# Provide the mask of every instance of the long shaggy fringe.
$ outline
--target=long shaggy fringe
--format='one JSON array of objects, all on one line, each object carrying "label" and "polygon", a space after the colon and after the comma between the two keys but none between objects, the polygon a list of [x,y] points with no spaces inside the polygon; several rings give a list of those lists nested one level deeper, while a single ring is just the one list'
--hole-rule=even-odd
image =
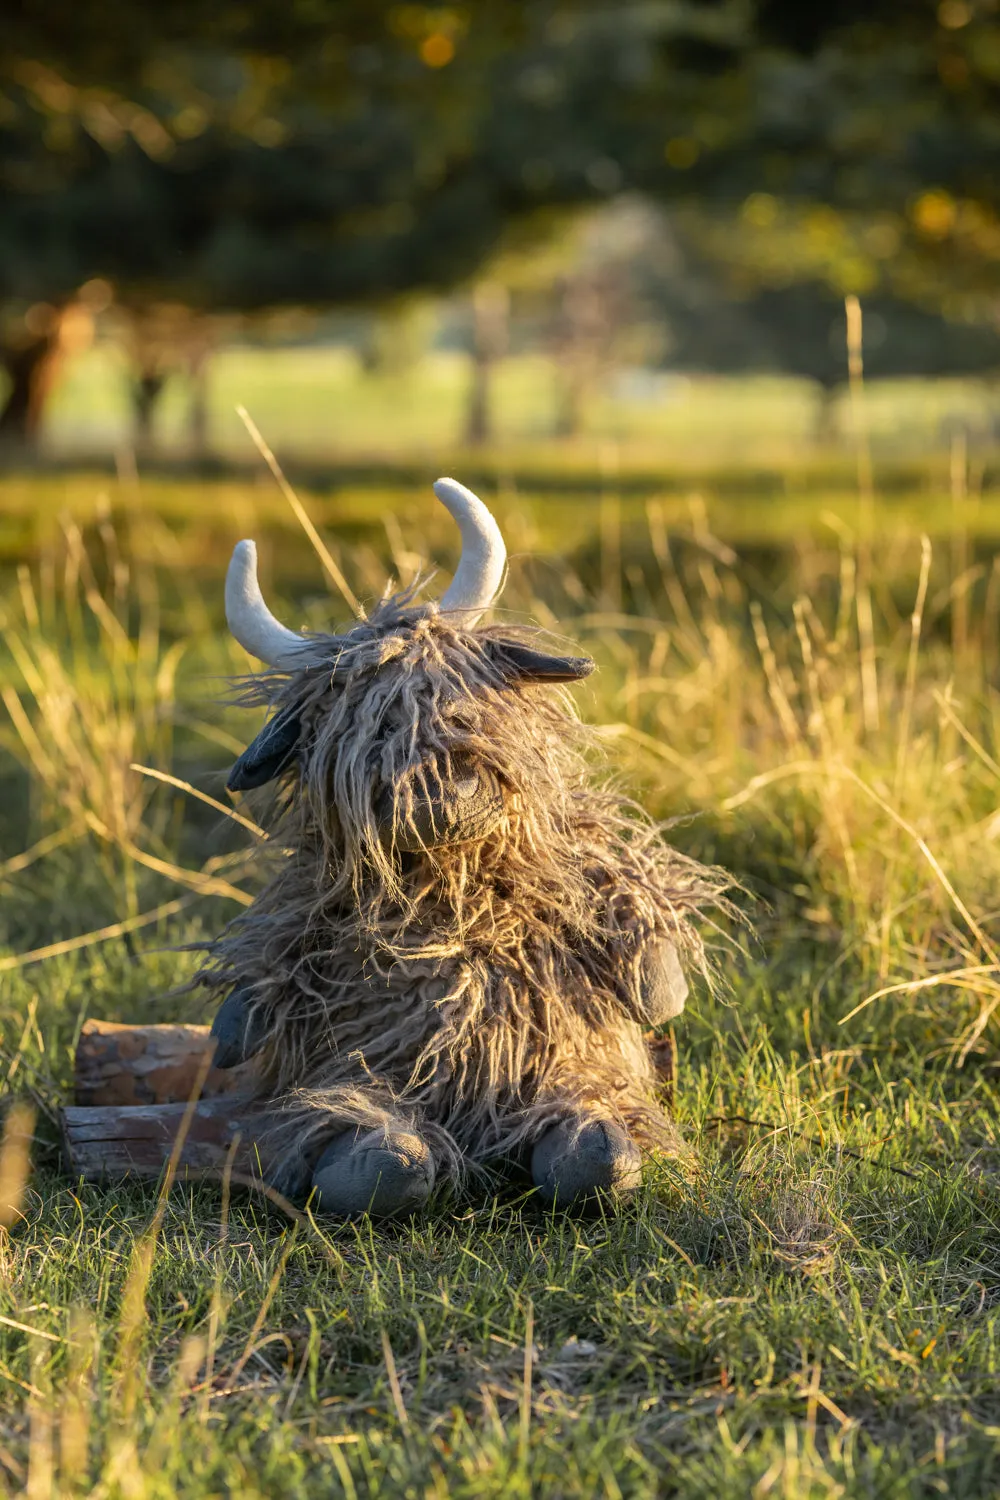
[{"label": "long shaggy fringe", "polygon": [[[563,689],[507,683],[484,649],[491,638],[511,639],[510,629],[467,630],[406,594],[388,598],[346,637],[312,636],[299,670],[249,679],[242,702],[298,711],[304,728],[298,768],[285,778],[270,814],[274,871],[260,897],[213,944],[199,980],[217,993],[245,985],[268,1035],[261,1089],[275,1104],[278,1135],[313,1155],[330,1136],[354,1125],[370,1130],[401,1120],[422,1132],[445,1176],[520,1154],[552,1123],[567,1116],[615,1118],[646,1146],[677,1147],[674,1131],[658,1104],[639,991],[640,956],[648,942],[669,937],[687,966],[708,972],[695,917],[702,907],[720,902],[726,879],[671,850],[658,826],[594,775],[594,747]],[[399,855],[379,840],[377,804],[389,789],[400,825],[411,820],[416,797],[447,783],[456,757],[469,758],[496,776],[505,796],[500,826],[480,841]]]}]

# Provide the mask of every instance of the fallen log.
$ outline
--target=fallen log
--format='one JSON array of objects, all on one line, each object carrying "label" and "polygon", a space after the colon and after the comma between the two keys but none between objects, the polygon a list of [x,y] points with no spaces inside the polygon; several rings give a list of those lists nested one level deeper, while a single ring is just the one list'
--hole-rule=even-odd
[{"label": "fallen log", "polygon": [[225,1071],[209,1066],[214,1044],[208,1027],[182,1024],[132,1025],[92,1020],[84,1024],[75,1055],[74,1097],[76,1106],[117,1106],[186,1103],[198,1087],[199,1097],[210,1098],[223,1094],[245,1092],[253,1075],[252,1062]]},{"label": "fallen log", "polygon": [[171,1158],[179,1133],[184,1135],[177,1162],[178,1175],[182,1180],[188,1170],[200,1175],[224,1177],[228,1170],[237,1178],[265,1179],[272,1160],[254,1135],[260,1124],[260,1113],[245,1096],[231,1094],[198,1101],[191,1106],[183,1103],[139,1105],[69,1106],[62,1110],[63,1147],[71,1175],[91,1181],[120,1179],[129,1176],[159,1179]]},{"label": "fallen log", "polygon": [[269,1166],[266,1149],[259,1144],[261,1111],[248,1096],[254,1073],[252,1062],[224,1071],[210,1066],[214,1043],[208,1027],[182,1024],[132,1025],[90,1019],[82,1028],[74,1060],[74,1104],[61,1110],[64,1157],[70,1173],[79,1180],[111,1180],[128,1176],[159,1179],[170,1160],[180,1131],[185,1130],[178,1162],[178,1175],[232,1176],[234,1181],[261,1179]]},{"label": "fallen log", "polygon": [[[194,1097],[178,1162],[178,1175],[197,1175],[260,1183],[272,1164],[263,1136],[261,1107],[249,1096],[255,1069],[252,1061],[224,1071],[210,1066],[214,1045],[208,1027],[182,1024],[133,1025],[91,1020],[82,1029],[75,1057],[75,1104],[61,1110],[65,1162],[73,1178],[97,1181],[128,1177],[159,1178],[166,1168]],[[670,1036],[648,1035],[660,1081],[669,1100],[672,1096],[673,1052]]]}]

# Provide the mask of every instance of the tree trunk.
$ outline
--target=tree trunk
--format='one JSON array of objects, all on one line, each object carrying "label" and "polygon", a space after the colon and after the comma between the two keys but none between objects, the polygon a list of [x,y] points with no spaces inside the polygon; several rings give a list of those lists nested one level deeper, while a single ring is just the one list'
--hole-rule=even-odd
[{"label": "tree trunk", "polygon": [[583,426],[585,399],[589,382],[580,368],[570,365],[566,369],[562,380],[554,433],[556,437],[564,439],[574,439],[580,436]]},{"label": "tree trunk", "polygon": [[38,436],[45,404],[63,363],[64,352],[58,337],[46,334],[23,347],[7,351],[0,359],[11,384],[0,417],[0,439],[27,447],[32,446]]},{"label": "tree trunk", "polygon": [[839,389],[838,384],[820,384],[817,402],[814,431],[814,440],[817,446],[826,447],[836,444],[840,436],[839,431],[837,404]]},{"label": "tree trunk", "polygon": [[508,339],[509,295],[506,288],[497,283],[482,282],[475,289],[472,302],[473,322],[472,376],[466,425],[466,442],[471,446],[482,445],[492,440],[494,433],[492,402],[492,387],[495,364],[506,351]]},{"label": "tree trunk", "polygon": [[566,279],[561,296],[555,358],[561,370],[554,434],[557,438],[576,439],[583,431],[587,398],[596,385],[607,357],[611,327],[606,295],[595,275],[584,272]]},{"label": "tree trunk", "polygon": [[154,449],[154,415],[167,380],[166,372],[159,370],[143,370],[133,377],[131,392],[134,421],[134,445],[137,453],[148,454]]},{"label": "tree trunk", "polygon": [[188,419],[189,444],[192,455],[197,459],[203,458],[208,452],[208,383],[207,378],[208,348],[197,350],[189,362],[190,400]]},{"label": "tree trunk", "polygon": [[93,331],[92,312],[83,303],[72,301],[60,307],[42,307],[30,310],[38,317],[25,319],[26,338],[0,351],[0,364],[8,376],[10,387],[0,414],[0,442],[29,448],[37,440],[47,399],[61,372],[68,354],[82,350],[89,344]]}]

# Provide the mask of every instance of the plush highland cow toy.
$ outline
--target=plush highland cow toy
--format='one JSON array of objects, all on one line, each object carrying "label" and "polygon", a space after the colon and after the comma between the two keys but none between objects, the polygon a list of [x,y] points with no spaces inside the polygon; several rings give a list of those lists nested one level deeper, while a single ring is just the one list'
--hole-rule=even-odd
[{"label": "plush highland cow toy", "polygon": [[274,872],[263,894],[215,942],[199,979],[225,997],[215,1018],[216,1066],[230,1067],[255,1053],[280,1152],[275,1188],[334,1215],[409,1213],[425,1201],[436,1179],[458,1180],[472,1168],[527,1169],[544,1201],[561,1205],[639,1184],[643,1149],[676,1145],[672,1127],[656,1102],[656,1077],[645,1033],[681,1012],[687,992],[680,957],[704,966],[692,917],[721,887],[720,877],[674,852],[638,810],[592,780],[586,735],[563,688],[592,672],[590,659],[544,653],[524,631],[478,625],[502,583],[506,553],[497,525],[482,501],[450,479],[434,487],[461,530],[463,557],[440,605],[417,603],[412,590],[388,597],[343,635],[296,635],[273,619],[258,589],[254,543],[237,544],[226,583],[227,619],[236,639],[271,670],[249,680],[245,702],[268,705],[273,715],[230,773],[229,788],[238,792],[278,783],[271,828]]}]

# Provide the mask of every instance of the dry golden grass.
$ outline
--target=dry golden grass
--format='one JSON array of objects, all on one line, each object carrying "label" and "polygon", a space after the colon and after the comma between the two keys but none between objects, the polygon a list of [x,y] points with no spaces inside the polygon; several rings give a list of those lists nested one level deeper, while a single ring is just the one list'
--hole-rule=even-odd
[{"label": "dry golden grass", "polygon": [[[285,1222],[237,1193],[167,1182],[159,1190],[74,1186],[56,1172],[51,1123],[84,1015],[170,1020],[183,1002],[158,1000],[191,966],[173,946],[217,926],[253,895],[256,831],[225,796],[222,771],[256,727],[220,700],[224,677],[246,665],[221,628],[222,554],[215,542],[198,558],[203,496],[190,495],[191,531],[156,521],[156,487],[115,495],[114,512],[49,531],[32,562],[3,587],[0,1027],[6,1110],[0,1176],[0,1472],[9,1492],[40,1496],[294,1495],[982,1495],[998,1487],[1000,1148],[994,1075],[1000,987],[1000,723],[998,719],[1000,576],[979,523],[985,508],[959,452],[948,499],[929,504],[927,530],[865,498],[859,521],[805,514],[781,542],[769,521],[758,543],[711,503],[620,500],[538,502],[509,489],[496,502],[513,554],[504,610],[563,631],[595,653],[602,669],[580,698],[615,763],[694,855],[727,864],[744,884],[757,935],[718,934],[729,996],[695,995],[678,1028],[681,1122],[700,1152],[693,1174],[658,1172],[636,1206],[615,1222],[550,1222],[522,1202],[444,1204],[424,1223],[392,1231]],[[322,518],[340,593],[321,597],[321,568],[267,509],[266,560],[285,615],[319,623],[380,592],[387,569],[406,581],[431,549],[448,558],[453,541],[422,497],[385,513],[372,495],[341,538],[331,501]],[[254,502],[229,499],[212,524],[233,539],[258,530]]]}]

